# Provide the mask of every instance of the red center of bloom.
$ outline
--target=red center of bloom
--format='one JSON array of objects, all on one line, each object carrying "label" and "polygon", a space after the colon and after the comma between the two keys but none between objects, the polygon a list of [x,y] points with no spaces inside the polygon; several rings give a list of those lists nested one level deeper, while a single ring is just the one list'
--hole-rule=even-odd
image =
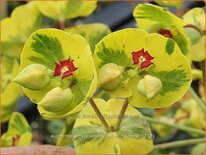
[{"label": "red center of bloom", "polygon": [[173,36],[171,32],[170,31],[170,30],[165,29],[161,29],[157,32],[160,34],[166,37],[166,38],[170,38],[173,39]]},{"label": "red center of bloom", "polygon": [[56,63],[54,74],[54,76],[57,76],[62,75],[62,79],[64,79],[66,77],[73,75],[73,72],[78,69],[74,66],[73,59],[72,61],[69,57],[69,59],[61,61],[58,62],[60,63]]},{"label": "red center of bloom", "polygon": [[151,60],[155,57],[153,57],[147,52],[149,51],[144,51],[143,47],[141,50],[134,52],[132,52],[132,57],[134,65],[135,64],[139,64],[141,67],[141,69],[148,67],[153,64],[150,60]]}]

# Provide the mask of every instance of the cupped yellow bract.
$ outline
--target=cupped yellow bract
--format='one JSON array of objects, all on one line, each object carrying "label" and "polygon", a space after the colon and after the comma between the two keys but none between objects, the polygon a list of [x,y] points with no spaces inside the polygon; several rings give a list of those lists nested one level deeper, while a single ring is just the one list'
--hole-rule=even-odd
[{"label": "cupped yellow bract", "polygon": [[[194,8],[189,11],[183,16],[183,20],[189,25],[185,28],[185,30],[190,38],[192,46],[191,50],[192,52],[192,60],[195,61],[203,61],[205,58],[205,22],[205,10],[202,8]],[[192,26],[196,27],[197,29],[194,29]],[[197,28],[198,29],[200,30],[198,32]]]},{"label": "cupped yellow bract", "polygon": [[[111,132],[104,128],[104,127],[92,108],[89,103],[84,107],[84,108],[79,115],[79,117],[76,121],[72,132],[75,148],[77,154],[136,154],[134,153],[143,154],[147,154],[152,150],[153,146],[152,135],[149,126],[146,121],[142,118],[140,113],[136,109],[129,105],[128,106],[121,124],[119,130]],[[123,99],[111,99],[106,102],[101,99],[94,99],[94,101],[98,107],[105,118],[110,128],[116,129],[117,125],[117,121],[124,101]]]},{"label": "cupped yellow bract", "polygon": [[27,121],[22,114],[18,112],[14,112],[11,117],[9,121],[8,129],[6,133],[4,133],[1,137],[1,147],[19,146],[24,146],[31,145],[32,139],[32,134],[31,129]]},{"label": "cupped yellow bract", "polygon": [[20,97],[21,93],[20,86],[12,81],[12,80],[18,73],[19,68],[19,64],[17,60],[9,57],[8,56],[4,56],[2,59],[1,64],[1,68],[2,74],[1,79],[2,77],[1,88],[1,122],[5,122],[8,121],[14,109],[18,99]]},{"label": "cupped yellow bract", "polygon": [[[166,107],[174,103],[182,97],[188,89],[190,85],[191,81],[191,69],[189,64],[185,56],[181,52],[179,48],[175,42],[171,39],[166,38],[158,34],[149,34],[145,31],[134,28],[129,28],[112,33],[103,38],[96,46],[94,55],[94,59],[97,71],[104,65],[108,63],[115,63],[116,65],[124,67],[123,77],[118,87],[113,90],[107,90],[110,95],[114,97],[128,97],[132,104],[136,107],[142,107],[155,108]],[[154,95],[151,91],[150,94],[153,94],[151,98],[137,91],[136,87],[138,82],[147,75],[152,76],[160,80],[162,86],[161,91]],[[140,64],[134,64],[132,54],[132,52],[142,50],[143,48],[151,57],[155,57],[151,61],[149,66],[142,69],[140,68]],[[144,54],[142,59],[144,61]],[[131,74],[131,70],[132,72],[132,77]],[[150,84],[152,85],[152,81]]]},{"label": "cupped yellow bract", "polygon": [[41,13],[46,16],[50,18],[51,18],[62,21],[68,18],[72,18],[88,16],[89,15],[96,9],[96,5],[97,1],[96,0],[92,1],[76,1],[70,0],[68,1],[37,1],[35,2],[37,5]]},{"label": "cupped yellow bract", "polygon": [[23,5],[20,6],[14,9],[11,15],[11,17],[5,18],[1,20],[1,39],[2,43],[1,48],[2,46],[2,52],[7,55],[14,56],[18,58],[22,50],[24,44],[26,40],[32,32],[38,29],[40,25],[40,13],[36,7],[35,3],[31,2],[30,3]]},{"label": "cupped yellow bract", "polygon": [[[79,35],[72,34],[56,29],[50,28],[48,29],[41,29],[35,32],[30,36],[25,45],[22,52],[21,58],[20,73],[27,67],[32,64],[40,64],[46,67],[49,71],[51,75],[49,85],[44,88],[40,90],[33,90],[23,87],[22,88],[25,94],[35,103],[37,103],[38,109],[41,115],[47,118],[57,118],[72,114],[80,111],[89,96],[90,98],[96,90],[97,83],[97,79],[91,51],[89,45],[84,38]],[[64,71],[64,66],[61,70],[61,74],[57,76],[55,74],[57,65],[58,65],[65,60],[72,60],[73,64],[77,69],[69,76],[64,78],[61,76]],[[66,108],[57,111],[50,106],[48,101],[51,100],[47,97],[54,93],[54,89],[58,87],[61,88],[61,91],[64,92],[61,97],[62,97],[61,103],[56,100],[55,99],[56,103],[52,102],[51,103],[52,106],[54,103],[54,108],[58,106],[60,107],[66,104],[70,108]],[[74,97],[71,102],[71,100],[63,97],[65,96],[68,88],[71,89],[71,93],[72,93]],[[39,105],[38,104],[42,101],[45,101],[45,106]],[[59,94],[60,92],[55,91],[56,94]],[[69,101],[68,103],[64,103],[64,101]],[[43,108],[46,106],[48,108]]]},{"label": "cupped yellow bract", "polygon": [[84,24],[78,25],[74,27],[65,29],[66,33],[67,32],[78,34],[82,36],[87,40],[90,45],[92,52],[94,52],[95,46],[100,40],[108,34],[112,32],[111,31],[110,28],[106,25],[102,23],[93,23],[91,24]]},{"label": "cupped yellow bract", "polygon": [[159,33],[163,35],[171,38],[176,41],[177,44],[181,50],[181,51],[190,61],[191,57],[191,49],[190,40],[183,28],[185,24],[183,20],[177,17],[173,14],[164,8],[150,4],[138,4],[134,10],[133,15],[137,23],[138,27],[147,31],[151,33]]}]

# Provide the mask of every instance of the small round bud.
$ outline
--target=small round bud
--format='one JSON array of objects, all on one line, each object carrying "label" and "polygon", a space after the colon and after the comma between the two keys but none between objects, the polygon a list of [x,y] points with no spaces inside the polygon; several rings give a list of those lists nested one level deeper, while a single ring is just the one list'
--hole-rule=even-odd
[{"label": "small round bud", "polygon": [[74,109],[72,108],[76,105],[72,105],[74,96],[70,89],[63,89],[59,87],[56,87],[47,93],[43,99],[38,103],[38,106],[40,106],[45,110],[49,112],[59,112],[70,109]]},{"label": "small round bud", "polygon": [[161,80],[156,77],[148,75],[145,76],[145,77],[138,82],[137,87],[137,92],[145,96],[149,99],[151,99],[155,97],[160,93],[162,86],[162,84]]},{"label": "small round bud", "polygon": [[133,69],[129,70],[128,69],[127,73],[129,77],[133,78],[137,76],[137,71]]},{"label": "small round bud", "polygon": [[111,90],[116,88],[119,84],[121,81],[123,77],[122,75],[123,69],[123,67],[121,67],[113,63],[109,63],[100,68],[98,75],[99,82],[99,86],[100,86],[105,89],[107,90]]},{"label": "small round bud", "polygon": [[39,90],[43,89],[49,85],[50,81],[50,74],[48,70],[44,65],[38,64],[31,64],[21,71],[13,81],[18,83],[22,86],[29,89],[34,90]]}]

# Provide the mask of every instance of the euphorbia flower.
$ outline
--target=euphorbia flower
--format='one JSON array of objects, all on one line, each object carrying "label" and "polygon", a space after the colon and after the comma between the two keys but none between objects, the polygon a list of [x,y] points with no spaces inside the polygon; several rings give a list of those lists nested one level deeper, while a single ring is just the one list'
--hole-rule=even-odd
[{"label": "euphorbia flower", "polygon": [[[97,77],[91,51],[88,42],[84,38],[79,35],[69,33],[56,29],[50,28],[48,29],[42,29],[37,31],[32,34],[26,43],[22,52],[21,60],[20,73],[26,68],[31,65],[43,65],[49,73],[50,83],[41,89],[35,90],[35,91],[27,87],[27,88],[21,84],[22,88],[24,92],[32,101],[38,105],[37,107],[39,112],[43,117],[50,118],[58,118],[67,116],[71,114],[78,113],[82,108],[90,95],[91,97],[96,90],[97,84]],[[41,85],[39,81],[32,79],[37,86]],[[43,78],[45,78],[44,74],[42,74]]]},{"label": "euphorbia flower", "polygon": [[69,59],[61,61],[58,63],[56,63],[54,74],[54,76],[57,76],[62,75],[62,79],[71,75],[73,75],[73,72],[77,70],[76,66],[75,68],[73,61],[75,60],[71,60],[69,57]]},{"label": "euphorbia flower", "polygon": [[168,38],[172,38],[178,45],[181,51],[188,59],[189,61],[191,58],[190,41],[188,36],[185,32],[183,28],[185,24],[182,19],[179,18],[164,8],[155,5],[149,4],[138,4],[134,10],[133,15],[137,23],[138,27],[147,31],[150,33],[158,33]]},{"label": "euphorbia flower", "polygon": [[141,67],[141,69],[148,67],[153,64],[150,60],[151,60],[155,57],[153,57],[147,52],[149,51],[144,51],[144,48],[141,49],[141,50],[134,52],[132,52],[132,57],[134,65],[135,64],[139,64]]},{"label": "euphorbia flower", "polygon": [[[130,103],[133,103],[133,106],[138,107],[159,108],[168,106],[174,103],[183,96],[190,86],[191,78],[191,69],[189,64],[185,57],[181,54],[180,50],[177,45],[173,39],[167,38],[155,33],[150,34],[145,31],[134,28],[129,28],[112,33],[103,38],[96,46],[94,54],[94,59],[98,74],[103,66],[106,66],[106,64],[113,63],[120,67],[124,68],[121,80],[118,84],[118,86],[111,90],[102,88],[113,97],[129,98]],[[139,65],[139,68],[134,65]],[[98,80],[100,81],[100,77]],[[145,69],[147,70],[140,70]]]}]

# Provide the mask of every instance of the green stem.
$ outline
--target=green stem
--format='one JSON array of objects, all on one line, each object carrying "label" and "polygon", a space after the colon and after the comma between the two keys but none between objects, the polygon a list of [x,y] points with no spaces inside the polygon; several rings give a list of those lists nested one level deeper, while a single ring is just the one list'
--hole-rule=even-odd
[{"label": "green stem", "polygon": [[205,103],[201,100],[192,87],[190,87],[189,92],[193,97],[199,106],[202,110],[204,113],[205,111]]},{"label": "green stem", "polygon": [[158,149],[165,149],[177,147],[192,145],[194,144],[201,143],[205,142],[205,139],[203,138],[199,138],[195,139],[183,140],[180,141],[172,142],[161,144],[159,144],[155,145],[153,149],[155,150]]},{"label": "green stem", "polygon": [[128,99],[125,99],[125,102],[124,102],[119,115],[118,118],[116,129],[117,132],[119,129],[123,118],[128,105]]},{"label": "green stem", "polygon": [[[103,126],[104,124],[104,127],[108,130],[110,130],[110,128],[104,117],[98,108],[96,104],[93,99],[94,98],[90,98],[89,100],[90,104],[97,115],[100,120],[102,124]],[[111,130],[113,130],[112,128]]]},{"label": "green stem", "polygon": [[185,126],[177,124],[172,123],[164,122],[161,121],[150,117],[144,116],[143,116],[146,120],[152,123],[155,123],[171,127],[176,128],[180,130],[188,132],[192,132],[202,136],[205,136],[205,132],[201,130]]}]

